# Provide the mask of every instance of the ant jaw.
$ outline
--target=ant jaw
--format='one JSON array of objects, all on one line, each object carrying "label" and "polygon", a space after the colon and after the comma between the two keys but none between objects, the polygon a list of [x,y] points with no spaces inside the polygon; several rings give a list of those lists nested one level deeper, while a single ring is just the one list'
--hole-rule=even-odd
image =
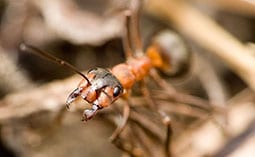
[{"label": "ant jaw", "polygon": [[66,108],[69,109],[70,109],[70,105],[74,100],[75,102],[75,99],[79,96],[80,96],[82,89],[83,88],[76,88],[68,97],[66,101]]}]

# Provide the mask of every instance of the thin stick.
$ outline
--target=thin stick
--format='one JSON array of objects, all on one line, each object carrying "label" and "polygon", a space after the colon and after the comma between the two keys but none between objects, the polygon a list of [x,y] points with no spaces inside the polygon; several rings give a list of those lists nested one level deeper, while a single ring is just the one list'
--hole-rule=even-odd
[{"label": "thin stick", "polygon": [[238,150],[238,148],[242,147],[243,143],[244,143],[255,134],[255,119],[253,120],[252,120],[247,128],[241,133],[232,139],[216,153],[211,157],[219,157],[232,156],[229,154],[233,154],[234,151]]},{"label": "thin stick", "polygon": [[171,124],[171,120],[169,116],[164,112],[163,111],[159,111],[160,115],[161,113],[163,123],[167,128],[166,136],[165,145],[165,153],[166,157],[171,157],[172,155],[170,147],[171,143],[171,139],[173,132]]},{"label": "thin stick", "polygon": [[251,17],[255,15],[255,1],[253,0],[232,0],[230,4],[229,2],[231,1],[227,0],[192,0],[196,2],[196,3],[200,3],[207,4],[209,6],[213,6],[220,10],[224,10],[225,11],[239,14],[247,16],[251,16]]},{"label": "thin stick", "polygon": [[[133,157],[136,157],[137,156],[133,150],[134,148],[132,147],[134,147],[133,143],[128,140],[121,138],[119,136],[115,138],[112,142],[117,148],[123,151],[123,153],[126,153]],[[130,128],[127,125],[127,128],[126,128],[128,132],[131,132]],[[131,138],[129,139],[133,139],[135,138]]]},{"label": "thin stick", "polygon": [[135,112],[131,112],[130,119],[131,120],[137,124],[143,129],[147,131],[149,133],[154,137],[162,141],[164,140],[164,136],[162,134],[162,130],[154,123],[150,120],[145,117],[147,116],[145,116],[140,113]]},{"label": "thin stick", "polygon": [[137,142],[140,147],[142,147],[144,149],[144,153],[145,153],[147,154],[143,156],[152,156],[152,152],[150,151],[152,151],[150,147],[151,146],[147,144],[150,142],[143,137],[147,135],[141,133],[143,133],[142,127],[141,129],[136,123],[133,123],[135,124],[130,126],[132,130],[133,139],[137,139],[134,141]]},{"label": "thin stick", "polygon": [[84,78],[85,78],[88,83],[90,84],[90,82],[86,76],[79,70],[75,67],[69,63],[50,54],[49,53],[39,49],[31,45],[28,45],[24,43],[23,43],[21,44],[20,45],[20,50],[26,52],[32,53],[38,56],[46,59],[57,64],[61,65],[66,67],[72,71],[80,75]]},{"label": "thin stick", "polygon": [[133,153],[132,149],[130,149],[124,146],[131,144],[126,140],[123,140],[119,138],[117,138],[117,139],[113,141],[113,143],[116,147],[124,152],[128,153],[130,155],[135,156],[134,151]]},{"label": "thin stick", "polygon": [[167,157],[171,157],[172,156],[170,146],[171,144],[172,130],[170,123],[167,125],[167,128],[166,138],[165,145],[165,153]]}]

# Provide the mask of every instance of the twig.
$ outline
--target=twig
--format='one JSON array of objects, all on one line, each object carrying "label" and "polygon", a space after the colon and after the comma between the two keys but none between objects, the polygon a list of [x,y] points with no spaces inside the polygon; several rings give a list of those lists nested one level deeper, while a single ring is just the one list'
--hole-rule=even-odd
[{"label": "twig", "polygon": [[9,119],[26,117],[27,116],[34,113],[42,111],[59,111],[63,106],[64,108],[65,104],[66,97],[72,89],[76,86],[79,81],[79,77],[75,76],[64,80],[59,81],[55,81],[37,88],[29,89],[21,91],[16,93],[10,94],[4,98],[0,101],[0,122],[2,122]]},{"label": "twig", "polygon": [[165,144],[165,151],[166,157],[171,157],[172,155],[170,145],[171,147],[171,141],[173,132],[172,129],[170,122],[169,124],[165,125],[167,126],[167,130]]},{"label": "twig", "polygon": [[228,97],[228,95],[225,87],[222,81],[218,75],[217,74],[215,70],[210,64],[207,59],[199,57],[200,56],[196,55],[196,62],[193,64],[196,64],[197,70],[196,74],[198,78],[203,86],[208,96],[209,100],[212,104],[216,104],[222,106],[220,107],[224,107],[225,104]]},{"label": "twig", "polygon": [[250,138],[255,135],[255,121],[254,119],[246,130],[245,130],[240,134],[234,138],[229,141],[225,146],[221,148],[218,152],[211,156],[214,157],[222,157],[229,156],[231,154],[241,146],[244,142]]},{"label": "twig", "polygon": [[[182,135],[175,139],[173,143],[172,142],[173,150],[175,155],[180,157],[189,156],[200,156],[211,155],[221,148],[221,147],[229,138],[224,135],[224,131],[214,122],[212,118],[204,120],[204,122],[195,128],[187,129],[181,133]],[[254,93],[249,90],[245,90],[240,96],[234,97],[234,101],[230,101],[227,105],[228,114],[227,115],[228,123],[225,128],[228,130],[232,137],[237,135],[244,131],[249,124],[255,118],[254,111],[255,113],[254,102]],[[203,142],[205,141],[211,141],[209,142]]]},{"label": "twig", "polygon": [[41,0],[39,1],[33,1],[38,7],[41,11],[46,23],[51,29],[55,31],[57,35],[75,44],[82,44],[86,43],[88,44],[97,45],[101,44],[107,40],[114,37],[120,37],[122,33],[124,22],[124,16],[121,14],[114,14],[110,17],[105,18],[105,17],[98,16],[87,11],[81,10],[77,7],[73,1],[67,0],[64,1],[58,0],[53,1],[49,0]]},{"label": "twig", "polygon": [[[27,17],[29,13],[28,12],[28,5],[27,0],[21,0],[19,1],[5,1],[7,5],[6,9],[3,10],[5,10],[4,15],[1,20],[1,29],[0,31],[1,35],[0,37],[2,41],[1,42],[1,43],[4,48],[8,48],[12,49],[15,48],[18,43],[21,39],[23,34],[22,33],[26,20]],[[1,4],[3,2],[2,0]]]},{"label": "twig", "polygon": [[157,100],[157,104],[159,105],[160,110],[163,110],[168,113],[181,115],[183,116],[187,116],[195,118],[203,118],[208,116],[208,111],[206,111],[196,108],[189,106],[185,105],[187,104],[175,103],[171,103],[168,101],[161,100]]},{"label": "twig", "polygon": [[143,132],[142,134],[142,129],[138,127],[140,126],[137,125],[131,125],[132,132],[131,132],[133,136],[133,139],[137,139],[134,141],[139,144],[138,145],[145,150],[144,153],[148,154],[145,156],[152,156],[152,154],[149,143],[151,143],[147,140],[149,139],[144,138],[145,134]]},{"label": "twig", "polygon": [[159,138],[162,141],[164,141],[164,137],[161,132],[162,132],[160,128],[152,122],[144,117],[144,116],[140,114],[135,112],[131,112],[130,119],[131,120],[138,124],[141,128],[145,129],[155,137]]},{"label": "twig", "polygon": [[218,9],[219,9],[235,13],[239,13],[240,14],[254,16],[255,14],[255,2],[252,0],[232,0],[231,3],[227,0],[194,0],[192,1],[196,1],[200,3],[204,3],[211,6],[216,7]]}]

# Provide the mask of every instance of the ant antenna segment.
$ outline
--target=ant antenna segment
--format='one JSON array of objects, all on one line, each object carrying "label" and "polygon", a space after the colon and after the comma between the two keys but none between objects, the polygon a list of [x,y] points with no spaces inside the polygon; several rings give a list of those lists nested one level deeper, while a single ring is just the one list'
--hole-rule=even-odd
[{"label": "ant antenna segment", "polygon": [[90,84],[91,84],[87,77],[79,70],[75,67],[69,63],[63,60],[56,57],[45,51],[39,49],[33,46],[25,44],[26,43],[21,43],[20,46],[20,50],[26,52],[32,53],[36,55],[49,60],[50,61],[55,63],[66,67],[72,71],[80,75]]}]

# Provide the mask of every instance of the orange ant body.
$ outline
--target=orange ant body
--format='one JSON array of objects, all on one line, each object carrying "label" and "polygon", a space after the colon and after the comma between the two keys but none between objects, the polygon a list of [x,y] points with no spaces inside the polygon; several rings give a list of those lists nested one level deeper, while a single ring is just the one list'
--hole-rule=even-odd
[{"label": "orange ant body", "polygon": [[135,58],[130,58],[126,63],[122,63],[115,66],[109,71],[106,69],[100,68],[96,68],[88,71],[86,75],[87,79],[83,79],[79,84],[77,88],[71,93],[67,99],[66,103],[68,108],[71,103],[76,99],[76,97],[80,96],[89,103],[92,103],[92,108],[84,110],[83,119],[86,121],[90,119],[96,114],[97,110],[101,109],[108,106],[121,96],[128,90],[132,88],[135,82],[144,79],[145,76],[147,76],[151,68],[153,68],[153,58],[150,59],[147,55]]}]

